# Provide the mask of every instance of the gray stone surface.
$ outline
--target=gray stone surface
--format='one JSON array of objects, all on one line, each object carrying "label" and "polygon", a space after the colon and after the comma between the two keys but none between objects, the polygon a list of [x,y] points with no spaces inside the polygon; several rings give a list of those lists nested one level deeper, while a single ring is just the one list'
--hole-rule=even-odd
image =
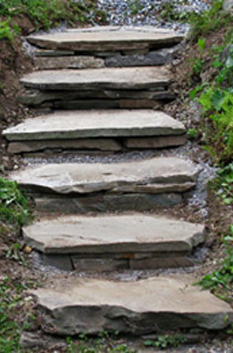
[{"label": "gray stone surface", "polygon": [[149,194],[142,193],[120,194],[117,195],[113,194],[99,194],[92,196],[91,194],[89,197],[81,196],[80,195],[67,198],[54,195],[38,195],[34,195],[35,202],[37,209],[43,212],[50,212],[50,214],[54,214],[57,212],[61,212],[65,214],[84,214],[88,212],[98,212],[102,213],[105,212],[126,211],[130,210],[135,211],[143,211],[156,210],[157,208],[170,207],[180,204],[183,200],[182,194],[176,192],[175,193]]},{"label": "gray stone surface", "polygon": [[88,194],[102,191],[116,193],[143,193],[156,194],[170,192],[177,192],[177,186],[179,186],[179,192],[186,191],[194,186],[200,169],[190,161],[174,157],[159,157],[146,160],[121,163],[104,164],[100,163],[92,164],[74,164],[70,163],[58,164],[49,164],[38,166],[29,166],[19,171],[10,173],[9,178],[18,182],[19,186],[24,187],[32,191],[40,190],[43,193],[55,193],[63,195],[76,194]]},{"label": "gray stone surface", "polygon": [[27,153],[43,151],[46,152],[48,151],[53,152],[58,152],[80,150],[87,150],[110,151],[118,151],[122,150],[122,146],[116,141],[110,138],[106,139],[96,138],[98,139],[93,139],[59,140],[60,139],[54,140],[41,140],[29,141],[11,142],[8,147],[8,151],[13,154]]},{"label": "gray stone surface", "polygon": [[56,50],[38,50],[32,53],[36,57],[54,57],[67,56],[71,56],[75,55],[75,53],[74,51]]},{"label": "gray stone surface", "polygon": [[47,266],[51,266],[57,268],[61,270],[67,271],[71,271],[75,268],[73,268],[73,264],[70,256],[68,255],[58,256],[60,255],[55,254],[51,254],[48,256],[47,254],[39,253],[39,257],[38,257],[41,264]]},{"label": "gray stone surface", "polygon": [[35,57],[34,59],[34,63],[37,69],[43,70],[60,69],[81,69],[98,68],[102,68],[105,66],[104,61],[103,59],[86,56],[68,56],[64,57],[63,56],[59,57]]},{"label": "gray stone surface", "polygon": [[124,259],[114,259],[94,258],[82,259],[78,258],[74,255],[72,256],[72,260],[74,267],[74,269],[77,271],[100,272],[107,272],[121,270],[129,269],[128,260]]},{"label": "gray stone surface", "polygon": [[146,54],[139,54],[137,53],[133,55],[123,55],[119,54],[111,57],[106,58],[105,63],[106,67],[123,67],[144,66],[148,66],[165,65],[171,63],[177,54],[179,48],[175,47],[173,48],[168,48],[155,51],[152,51]]},{"label": "gray stone surface", "polygon": [[82,333],[91,334],[100,333],[104,331],[113,332],[118,331],[125,334],[130,333],[137,335],[148,333],[190,328],[202,328],[212,330],[223,329],[233,321],[233,310],[229,305],[208,292],[201,290],[197,287],[192,285],[192,280],[182,276],[177,276],[176,278],[160,277],[134,282],[115,282],[92,279],[79,279],[71,278],[67,280],[61,280],[53,281],[51,288],[33,290],[32,292],[37,298],[43,322],[42,329],[61,335],[74,335]]},{"label": "gray stone surface", "polygon": [[194,265],[194,262],[189,258],[185,256],[181,257],[177,256],[178,257],[173,256],[175,257],[163,258],[155,258],[157,257],[152,258],[137,260],[133,259],[129,260],[129,268],[133,270],[141,270],[156,269],[160,269],[179,268],[190,267]]},{"label": "gray stone surface", "polygon": [[179,135],[175,136],[176,135],[170,136],[163,136],[140,138],[141,137],[135,138],[128,138],[124,140],[124,144],[127,148],[140,149],[147,149],[158,148],[173,147],[180,146],[185,144],[187,140],[187,137],[184,133],[183,135]]},{"label": "gray stone surface", "polygon": [[47,254],[91,253],[95,254],[99,253],[103,254],[107,253],[152,252],[191,252],[193,248],[204,241],[204,226],[180,221],[163,217],[149,216],[137,214],[116,216],[111,215],[91,217],[77,216],[61,217],[54,220],[43,220],[32,225],[23,228],[23,235],[27,244],[32,247]]},{"label": "gray stone surface", "polygon": [[92,110],[88,111],[63,111],[26,120],[16,126],[3,131],[3,135],[10,141],[45,140],[50,140],[61,139],[59,140],[82,138],[80,139],[93,138],[113,137],[150,136],[185,135],[185,128],[183,124],[162,112],[147,110],[134,111],[130,110],[104,110],[100,111]]},{"label": "gray stone surface", "polygon": [[68,30],[62,32],[58,32],[50,34],[36,35],[32,35],[27,38],[28,42],[42,48],[55,50],[60,49],[70,50],[78,52],[83,51],[108,51],[127,50],[144,49],[152,47],[170,46],[178,43],[183,39],[182,35],[166,30],[156,29],[152,27],[143,28],[122,27],[110,28],[106,27],[100,31],[96,26],[92,29],[88,28],[80,30],[78,29],[72,31]]},{"label": "gray stone surface", "polygon": [[114,68],[73,70],[48,70],[35,72],[26,75],[21,79],[21,83],[27,88],[41,89],[46,90],[85,90],[98,91],[104,89],[116,89],[139,90],[154,89],[152,88],[168,86],[171,82],[171,78],[170,71],[165,67],[137,67],[135,68]]}]

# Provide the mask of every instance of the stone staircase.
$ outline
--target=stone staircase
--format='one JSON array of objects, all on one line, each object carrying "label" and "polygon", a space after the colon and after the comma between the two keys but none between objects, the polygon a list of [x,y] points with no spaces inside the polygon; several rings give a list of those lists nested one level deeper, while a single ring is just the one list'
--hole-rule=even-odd
[{"label": "stone staircase", "polygon": [[[38,108],[38,115],[4,131],[10,153],[31,157],[39,155],[43,157],[75,155],[82,153],[88,155],[94,152],[98,155],[104,153],[110,156],[107,162],[97,160],[93,163],[71,161],[67,159],[64,163],[52,162],[36,165],[29,165],[10,174],[9,178],[15,181],[33,197],[40,217],[33,224],[23,228],[24,242],[35,250],[43,264],[66,271],[79,272],[84,271],[83,278],[62,276],[31,293],[36,296],[45,332],[58,335],[95,334],[105,331],[134,334],[159,333],[171,330],[199,328],[205,330],[221,330],[233,321],[233,312],[229,305],[209,293],[193,286],[194,277],[180,274],[162,275],[137,281],[118,281],[101,279],[102,272],[146,270],[190,267],[196,263],[194,253],[205,240],[205,226],[169,217],[165,210],[188,199],[190,191],[196,187],[200,167],[186,158],[158,154],[152,158],[139,158],[114,162],[110,157],[114,154],[124,156],[125,152],[177,147],[186,144],[186,134],[184,125],[161,111],[152,110],[176,97],[170,90],[171,73],[167,64],[173,60],[177,52],[177,47],[183,38],[175,33],[147,27],[139,28],[100,27],[96,28],[67,30],[59,33],[31,36],[26,39],[34,46],[35,66],[40,69],[20,79],[25,89],[20,99],[26,106]],[[85,277],[87,271],[92,271],[94,277],[97,272],[100,279]],[[163,210],[164,216],[158,216],[157,209]]]}]

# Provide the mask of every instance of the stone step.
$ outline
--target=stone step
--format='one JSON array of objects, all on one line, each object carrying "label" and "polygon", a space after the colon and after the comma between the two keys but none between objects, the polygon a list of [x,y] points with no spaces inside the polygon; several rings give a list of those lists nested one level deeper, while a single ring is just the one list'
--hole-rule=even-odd
[{"label": "stone step", "polygon": [[53,334],[71,336],[83,333],[90,334],[99,334],[105,331],[112,333],[117,332],[125,334],[141,335],[143,334],[167,332],[174,330],[185,329],[221,330],[233,323],[233,311],[229,304],[219,299],[209,292],[192,285],[195,280],[189,277],[179,275],[175,277],[159,277],[133,282],[115,282],[106,280],[73,278],[56,280],[46,287],[31,291],[30,295],[35,295],[37,299],[37,307],[41,315],[43,331]]},{"label": "stone step", "polygon": [[38,207],[52,211],[61,210],[65,212],[77,212],[117,210],[126,210],[130,209],[137,210],[152,209],[158,206],[167,206],[176,204],[182,201],[182,194],[196,186],[196,181],[200,168],[191,162],[180,158],[172,157],[159,157],[146,160],[118,163],[74,164],[70,163],[58,164],[48,164],[37,166],[29,166],[19,171],[10,173],[9,178],[18,182],[19,186],[33,193]]},{"label": "stone step", "polygon": [[130,215],[111,215],[90,217],[84,216],[72,216],[60,217],[50,220],[42,220],[31,225],[23,228],[23,234],[25,242],[30,246],[46,255],[41,259],[47,263],[63,269],[78,270],[108,271],[120,269],[143,269],[173,267],[190,266],[194,263],[188,257],[192,252],[195,247],[204,241],[204,226],[180,221],[159,216],[152,216],[137,214]]},{"label": "stone step", "polygon": [[112,109],[153,108],[158,101],[168,101],[174,98],[174,94],[168,90],[171,81],[171,74],[169,69],[165,67],[135,67],[133,68],[109,68],[74,70],[47,70],[34,72],[23,77],[21,82],[27,90],[21,95],[21,102],[26,105],[36,107],[45,107],[55,109]]},{"label": "stone step", "polygon": [[109,27],[97,27],[81,29],[75,29],[49,34],[32,35],[26,38],[28,42],[41,48],[53,50],[61,50],[79,52],[105,52],[126,51],[126,52],[138,50],[150,50],[163,47],[168,47],[181,42],[185,36],[165,29],[156,29],[153,27]]},{"label": "stone step", "polygon": [[12,153],[32,152],[39,151],[60,149],[60,151],[81,149],[109,151],[118,151],[127,148],[158,148],[182,145],[186,142],[185,128],[183,124],[164,113],[147,110],[102,110],[98,111],[93,110],[89,111],[63,111],[26,120],[16,126],[3,131],[3,134],[10,143],[8,150]]}]

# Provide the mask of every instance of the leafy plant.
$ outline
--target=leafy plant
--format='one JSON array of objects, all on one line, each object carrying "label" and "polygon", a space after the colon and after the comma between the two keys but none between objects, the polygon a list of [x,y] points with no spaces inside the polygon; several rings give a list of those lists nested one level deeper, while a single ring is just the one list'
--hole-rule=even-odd
[{"label": "leafy plant", "polygon": [[154,347],[164,349],[171,347],[176,348],[180,347],[180,346],[186,342],[186,338],[183,336],[179,334],[175,334],[171,335],[168,335],[160,336],[155,340],[146,340],[144,343],[145,346],[150,347]]},{"label": "leafy plant", "polygon": [[0,23],[0,40],[3,39],[7,39],[11,41],[13,37],[13,33],[11,28],[8,22],[7,21],[3,21],[1,22]]},{"label": "leafy plant", "polygon": [[232,20],[232,15],[228,12],[223,11],[223,0],[214,0],[211,5],[207,10],[202,11],[198,13],[192,12],[186,16],[188,21],[192,27],[190,38],[191,40],[195,40],[210,33],[210,32],[215,31],[230,24]]},{"label": "leafy plant", "polygon": [[209,289],[215,292],[214,293],[223,299],[228,299],[228,300],[233,298],[233,240],[233,225],[230,228],[230,234],[224,238],[225,253],[226,255],[221,262],[220,268],[212,273],[205,275],[198,283],[205,289]]},{"label": "leafy plant", "polygon": [[6,222],[20,226],[24,225],[32,218],[31,213],[29,209],[29,201],[27,197],[22,194],[18,187],[16,182],[13,182],[0,177],[0,220]]},{"label": "leafy plant", "polygon": [[218,175],[216,179],[212,182],[211,186],[215,189],[217,190],[217,194],[221,197],[224,203],[225,204],[229,205],[233,204],[233,163],[232,163],[218,171]]},{"label": "leafy plant", "polygon": [[[24,351],[19,347],[20,331],[20,325],[15,319],[15,317],[24,304],[23,293],[24,290],[35,286],[35,283],[29,281],[25,284],[12,280],[8,277],[1,277],[0,280],[0,349],[1,353],[10,353],[15,352],[20,353]],[[29,320],[31,318],[31,314],[27,312]]]}]

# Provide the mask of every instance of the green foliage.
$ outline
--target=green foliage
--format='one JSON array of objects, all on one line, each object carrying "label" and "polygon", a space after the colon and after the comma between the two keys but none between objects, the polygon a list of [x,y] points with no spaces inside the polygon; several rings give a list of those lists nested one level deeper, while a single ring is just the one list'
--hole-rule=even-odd
[{"label": "green foliage", "polygon": [[197,139],[199,132],[197,129],[189,129],[188,132],[188,136],[190,140],[194,140]]},{"label": "green foliage", "polygon": [[104,331],[99,334],[97,338],[93,338],[89,337],[84,333],[79,335],[78,339],[74,340],[68,336],[67,340],[67,344],[66,353],[135,353],[135,350],[130,349],[126,344],[118,343],[113,337],[119,335],[117,331],[114,336],[107,332],[108,331]]},{"label": "green foliage", "polygon": [[224,11],[222,7],[223,0],[214,0],[211,5],[211,6],[208,10],[202,11],[199,13],[191,12],[188,17],[188,22],[192,25],[192,29],[190,37],[191,40],[195,40],[200,37],[222,28],[226,28],[230,24],[232,20],[232,15]]},{"label": "green foliage", "polygon": [[[18,353],[23,352],[19,346],[20,330],[20,325],[14,319],[17,314],[24,304],[23,296],[22,295],[24,290],[33,287],[35,284],[29,281],[26,285],[19,282],[14,282],[8,277],[1,277],[0,280],[0,353],[9,353],[16,352]],[[27,313],[29,316],[31,319],[31,314]]]},{"label": "green foliage", "polygon": [[0,15],[7,20],[0,23],[0,39],[12,39],[13,34],[19,34],[19,28],[14,25],[14,18],[19,15],[26,15],[31,19],[37,29],[41,28],[48,29],[57,24],[62,22],[66,22],[69,24],[90,22],[91,19],[96,18],[101,22],[106,20],[106,13],[98,9],[93,1],[89,0],[85,0],[78,2],[74,0],[49,0],[51,1],[43,0],[0,0]]},{"label": "green foliage", "polygon": [[215,189],[217,190],[217,194],[221,197],[225,205],[233,205],[233,163],[231,163],[218,171],[218,177],[212,182],[211,186]]},{"label": "green foliage", "polygon": [[3,21],[1,22],[0,23],[0,40],[3,39],[7,39],[11,41],[13,37],[13,33],[11,28],[8,22],[9,21]]},{"label": "green foliage", "polygon": [[191,73],[191,77],[196,80],[201,81],[201,73],[202,73],[205,61],[203,57],[204,52],[206,45],[206,40],[204,39],[199,38],[198,41],[199,52],[197,57],[193,60],[192,70]]},{"label": "green foliage", "polygon": [[204,289],[209,289],[213,291],[217,295],[221,298],[227,300],[233,300],[233,226],[230,227],[230,235],[224,238],[225,253],[226,255],[221,262],[220,268],[212,273],[205,275],[199,283]]},{"label": "green foliage", "polygon": [[130,0],[128,5],[132,14],[133,15],[137,15],[144,7],[142,3],[141,4],[141,0]]},{"label": "green foliage", "polygon": [[[215,49],[215,54],[213,58],[212,66],[215,70],[215,75],[212,82],[208,83],[206,82],[199,85],[189,93],[191,100],[195,99],[198,94],[201,94],[198,100],[202,107],[202,114],[203,118],[207,123],[207,141],[206,139],[207,145],[206,149],[208,149],[216,163],[228,163],[232,161],[233,157],[233,91],[232,87],[233,75],[233,50],[229,47],[226,58],[224,60],[221,56],[225,45]],[[192,69],[192,75],[196,75],[200,79],[203,68],[204,61],[202,58],[202,54],[205,48],[205,42],[202,40],[198,40],[198,44],[200,49],[200,57],[197,58]]]},{"label": "green foliage", "polygon": [[15,225],[20,226],[27,224],[31,217],[31,213],[29,209],[29,202],[28,198],[24,196],[20,190],[19,190],[16,182],[9,181],[4,179],[5,178],[0,177],[0,220],[4,222],[8,222]]},{"label": "green foliage", "polygon": [[145,346],[150,347],[154,347],[163,349],[172,348],[170,347],[177,348],[179,347],[186,342],[186,338],[183,336],[179,334],[174,334],[172,335],[168,335],[160,336],[155,340],[146,340],[144,343]]}]

